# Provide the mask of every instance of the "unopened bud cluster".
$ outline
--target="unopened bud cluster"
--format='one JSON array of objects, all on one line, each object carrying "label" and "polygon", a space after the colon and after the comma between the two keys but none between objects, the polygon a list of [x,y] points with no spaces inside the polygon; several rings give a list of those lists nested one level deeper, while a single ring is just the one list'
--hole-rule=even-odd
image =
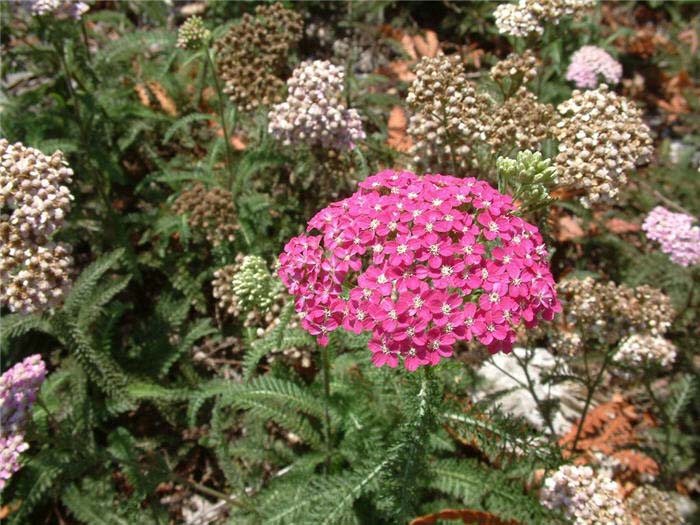
[{"label": "unopened bud cluster", "polygon": [[343,68],[332,64],[328,61],[305,61],[294,70],[291,78],[287,81],[288,95],[285,101],[274,106],[269,113],[269,132],[285,145],[304,144],[339,150],[352,148],[355,142],[364,139],[365,135],[360,117],[357,110],[346,107],[343,98],[345,73]]},{"label": "unopened bud cluster", "polygon": [[540,494],[540,499],[543,505],[550,509],[560,511],[575,525],[629,525],[630,521],[626,514],[618,483],[602,474],[596,474],[590,466],[580,466],[564,465],[546,479]]},{"label": "unopened bud cluster", "polygon": [[207,240],[215,247],[226,241],[231,242],[235,239],[235,233],[237,229],[237,219],[234,206],[233,195],[227,190],[217,187],[208,190],[201,182],[196,182],[189,188],[182,192],[172,205],[172,209],[175,214],[186,215],[191,228],[203,232]]},{"label": "unopened bud cluster", "polygon": [[556,164],[560,172],[561,182],[583,192],[582,200],[583,205],[614,199],[627,181],[627,174],[639,164],[647,162],[652,153],[650,130],[642,120],[640,110],[630,101],[609,90],[604,83],[598,89],[583,92],[575,90],[571,98],[558,106],[558,110],[562,117],[554,130],[559,143]]},{"label": "unopened bud cluster", "polygon": [[12,311],[26,313],[41,311],[59,304],[70,284],[69,271],[72,265],[69,245],[51,241],[51,235],[63,225],[73,197],[67,186],[72,180],[73,172],[67,165],[61,152],[57,151],[50,157],[33,148],[26,147],[20,143],[11,144],[5,139],[0,139],[0,257],[0,306],[8,306]]},{"label": "unopened bud cluster", "polygon": [[494,15],[499,33],[519,37],[525,37],[531,34],[542,34],[544,30],[544,23],[558,24],[562,18],[567,17],[580,18],[590,12],[595,5],[595,0],[520,0],[516,3],[499,4],[495,10]]},{"label": "unopened bud cluster", "polygon": [[30,448],[24,439],[24,428],[31,408],[36,399],[38,391],[45,378],[46,369],[40,355],[36,354],[15,365],[0,376],[0,492],[4,487],[11,476],[20,468],[19,460],[20,454]]},{"label": "unopened bud cluster", "polygon": [[178,31],[178,36],[176,46],[183,49],[194,50],[199,48],[206,44],[211,36],[211,32],[204,26],[204,23],[201,17],[195,15],[188,18],[181,26]]},{"label": "unopened bud cluster", "polygon": [[77,20],[81,19],[83,14],[89,10],[89,6],[86,2],[71,0],[28,0],[25,4],[33,15],[38,16],[50,15],[60,18],[68,17]]},{"label": "unopened bud cluster", "polygon": [[[561,353],[575,353],[586,349],[588,340],[595,340],[608,344],[616,344],[622,339],[634,334],[648,334],[652,336],[661,336],[669,329],[674,315],[674,311],[669,298],[659,290],[643,285],[633,288],[611,282],[604,283],[596,282],[591,276],[581,279],[567,279],[557,284],[557,291],[562,300],[565,321],[567,328],[554,335],[553,348]],[[580,337],[560,336],[574,331]],[[581,344],[575,346],[576,341]]]},{"label": "unopened bud cluster", "polygon": [[658,489],[651,485],[642,485],[635,489],[633,493],[625,500],[628,514],[637,520],[638,525],[680,525],[686,523],[671,495]]},{"label": "unopened bud cluster", "polygon": [[452,172],[457,168],[465,168],[469,165],[473,145],[485,139],[483,116],[488,110],[489,98],[477,92],[477,86],[466,78],[460,58],[453,55],[422,59],[415,68],[416,77],[409,89],[406,102],[413,113],[410,118],[407,131],[413,140],[413,145],[410,152],[415,166],[433,172],[441,171]]},{"label": "unopened bud cluster", "polygon": [[486,123],[484,127],[488,142],[494,150],[510,150],[514,148],[535,150],[539,149],[543,141],[552,135],[552,126],[555,114],[554,107],[550,104],[544,104],[539,102],[534,94],[529,91],[524,87],[520,87],[514,97],[510,97],[501,105],[494,110],[490,118],[484,119]]},{"label": "unopened bud cluster", "polygon": [[581,48],[573,54],[571,61],[566,74],[566,79],[573,82],[577,88],[595,88],[599,83],[600,76],[607,84],[617,84],[621,80],[622,74],[622,65],[604,50],[596,46],[587,45]]},{"label": "unopened bud cluster", "polygon": [[234,104],[246,111],[251,111],[262,105],[270,105],[280,101],[282,88],[284,84],[282,79],[290,50],[298,43],[302,35],[301,15],[285,8],[280,4],[256,6],[255,16],[246,13],[239,24],[232,26],[228,33],[215,43],[218,71],[225,85],[224,90]]},{"label": "unopened bud cluster", "polygon": [[539,151],[535,152],[525,150],[518,153],[515,159],[500,157],[495,161],[498,173],[513,190],[513,199],[524,199],[523,206],[526,207],[538,206],[550,202],[550,189],[555,185],[557,178],[557,170],[551,164],[550,159],[544,159]]},{"label": "unopened bud cluster", "polygon": [[642,366],[656,365],[662,368],[667,369],[671,367],[676,357],[677,349],[674,344],[662,337],[648,334],[633,334],[623,340],[613,358],[615,362],[634,368]]},{"label": "unopened bud cluster", "polygon": [[237,317],[255,310],[260,313],[266,313],[277,297],[281,284],[278,279],[273,278],[264,259],[258,256],[252,255],[243,256],[239,254],[235,264],[226,266],[216,271],[212,283],[213,295],[217,300],[221,310],[232,316]]}]

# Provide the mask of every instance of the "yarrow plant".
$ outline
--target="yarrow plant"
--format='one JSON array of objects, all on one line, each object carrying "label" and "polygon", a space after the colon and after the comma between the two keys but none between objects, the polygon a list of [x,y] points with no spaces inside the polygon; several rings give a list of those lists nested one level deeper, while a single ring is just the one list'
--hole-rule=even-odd
[{"label": "yarrow plant", "polygon": [[522,321],[526,327],[534,327],[540,318],[551,320],[560,307],[547,261],[547,251],[537,228],[513,214],[515,208],[510,197],[500,193],[484,182],[472,178],[460,179],[443,175],[420,176],[407,172],[384,171],[368,178],[355,194],[322,210],[308,223],[307,234],[289,240],[280,258],[279,276],[295,299],[296,310],[302,315],[302,327],[317,338],[319,344],[326,345],[330,333],[340,327],[356,333],[369,330],[373,335],[369,344],[374,365],[396,367],[401,357],[408,371],[427,365],[436,365],[444,358],[452,356],[455,342],[475,339],[488,347],[491,352],[510,350],[515,339],[515,329]]},{"label": "yarrow plant", "polygon": [[577,88],[595,88],[599,83],[601,76],[607,84],[618,84],[622,76],[622,65],[618,62],[608,53],[604,50],[596,46],[587,45],[582,47],[572,55],[571,62],[567,70],[566,76],[566,80],[574,82]]},{"label": "yarrow plant", "polygon": [[662,251],[670,256],[671,261],[684,267],[700,264],[700,226],[694,225],[695,219],[690,215],[683,213],[674,213],[661,206],[657,206],[647,216],[642,226],[648,238],[660,243]]},{"label": "yarrow plant", "polygon": [[27,419],[28,413],[36,399],[37,393],[45,378],[46,369],[40,355],[36,354],[15,365],[0,376],[0,491],[4,488],[8,480],[20,467],[19,460],[20,454],[28,449],[28,445],[24,440],[24,427]]}]

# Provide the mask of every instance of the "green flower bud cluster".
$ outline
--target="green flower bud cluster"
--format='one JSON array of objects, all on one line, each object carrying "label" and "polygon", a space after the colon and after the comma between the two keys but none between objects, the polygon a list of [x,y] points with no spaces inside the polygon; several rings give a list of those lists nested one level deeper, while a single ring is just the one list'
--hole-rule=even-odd
[{"label": "green flower bud cluster", "polygon": [[255,310],[261,314],[266,313],[276,300],[281,283],[275,278],[271,274],[264,259],[254,255],[249,255],[237,258],[236,264],[224,267],[215,272],[213,281],[214,297],[219,300],[219,305],[222,310],[236,318]]},{"label": "green flower bud cluster", "polygon": [[198,16],[191,16],[185,21],[179,29],[176,47],[189,50],[195,50],[201,48],[209,39],[212,33],[207,29],[205,27],[202,18]]},{"label": "green flower bud cluster", "polygon": [[541,153],[525,150],[518,153],[515,159],[504,157],[498,157],[496,164],[499,180],[500,190],[512,189],[513,198],[522,201],[521,209],[533,209],[543,207],[551,202],[550,191],[556,183],[558,174],[557,169],[551,165],[550,159],[543,158]]}]

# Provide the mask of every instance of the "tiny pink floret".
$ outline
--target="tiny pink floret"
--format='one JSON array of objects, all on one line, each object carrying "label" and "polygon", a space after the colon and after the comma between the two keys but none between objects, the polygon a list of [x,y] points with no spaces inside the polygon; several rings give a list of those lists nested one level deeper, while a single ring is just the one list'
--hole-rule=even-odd
[{"label": "tiny pink floret", "polygon": [[369,331],[373,334],[369,344],[374,365],[396,367],[401,360],[406,369],[413,371],[421,366],[436,365],[444,358],[452,357],[455,342],[476,339],[493,352],[510,350],[515,339],[515,330],[521,322],[527,327],[534,327],[540,318],[551,319],[561,308],[555,292],[555,284],[548,265],[547,252],[537,228],[515,215],[511,197],[501,194],[484,181],[440,175],[419,176],[408,172],[383,171],[362,182],[358,191],[349,198],[332,204],[315,215],[308,225],[307,234],[291,239],[280,256],[280,277],[290,293],[295,296],[295,308],[302,316],[302,327],[317,338],[320,345],[327,345],[329,333],[340,327],[356,333]]}]

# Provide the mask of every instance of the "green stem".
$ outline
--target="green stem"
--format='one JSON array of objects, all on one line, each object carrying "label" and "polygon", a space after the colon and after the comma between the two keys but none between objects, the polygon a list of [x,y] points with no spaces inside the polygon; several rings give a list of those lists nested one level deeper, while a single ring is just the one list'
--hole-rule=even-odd
[{"label": "green stem", "polygon": [[324,392],[324,436],[326,451],[325,471],[328,475],[330,472],[332,449],[331,436],[331,425],[329,408],[330,400],[330,367],[329,348],[327,346],[321,348],[322,358],[322,368]]},{"label": "green stem", "polygon": [[92,64],[92,58],[90,53],[88,36],[85,24],[85,20],[81,17],[81,22],[80,24],[83,44],[84,44],[86,55],[88,63]]},{"label": "green stem", "polygon": [[224,96],[212,56],[208,45],[205,50],[206,59],[212,74],[217,95],[219,115],[225,142],[225,149],[227,169],[228,173],[227,187],[231,192],[233,189],[234,175],[230,137],[226,120],[225,111]]},{"label": "green stem", "polygon": [[[78,98],[72,85],[72,81],[73,77],[70,72],[62,50],[58,43],[54,41],[53,46],[58,58],[65,77],[65,83],[73,106],[76,122],[79,128],[82,146],[86,155],[86,162],[92,166],[90,150],[91,151],[89,138],[90,132],[87,127],[81,113]],[[105,212],[109,215],[113,214],[109,197],[109,191],[104,186],[99,173],[99,169],[94,169],[93,165],[94,172],[93,181],[95,189],[100,196],[105,207]]]},{"label": "green stem", "polygon": [[651,387],[648,378],[644,377],[642,381],[647,392],[650,398],[656,407],[664,424],[664,443],[663,456],[664,460],[661,464],[666,465],[670,450],[671,430],[671,422],[664,405],[658,398]]},{"label": "green stem", "polygon": [[586,381],[587,395],[577,428],[574,440],[571,449],[571,453],[575,452],[577,446],[579,441],[585,420],[594,394],[601,381],[603,374],[606,369],[609,362],[611,352],[606,352],[601,366],[598,372],[592,382],[590,377],[588,363],[587,352],[584,352],[584,361],[586,369]]},{"label": "green stem", "polygon": [[539,397],[536,392],[534,382],[531,378],[527,366],[530,360],[529,351],[527,349],[528,355],[527,361],[523,362],[517,354],[513,351],[513,355],[524,373],[527,381],[527,389],[533,399],[542,418],[550,431],[552,436],[556,435],[550,415],[550,413],[543,409],[543,405]]}]

